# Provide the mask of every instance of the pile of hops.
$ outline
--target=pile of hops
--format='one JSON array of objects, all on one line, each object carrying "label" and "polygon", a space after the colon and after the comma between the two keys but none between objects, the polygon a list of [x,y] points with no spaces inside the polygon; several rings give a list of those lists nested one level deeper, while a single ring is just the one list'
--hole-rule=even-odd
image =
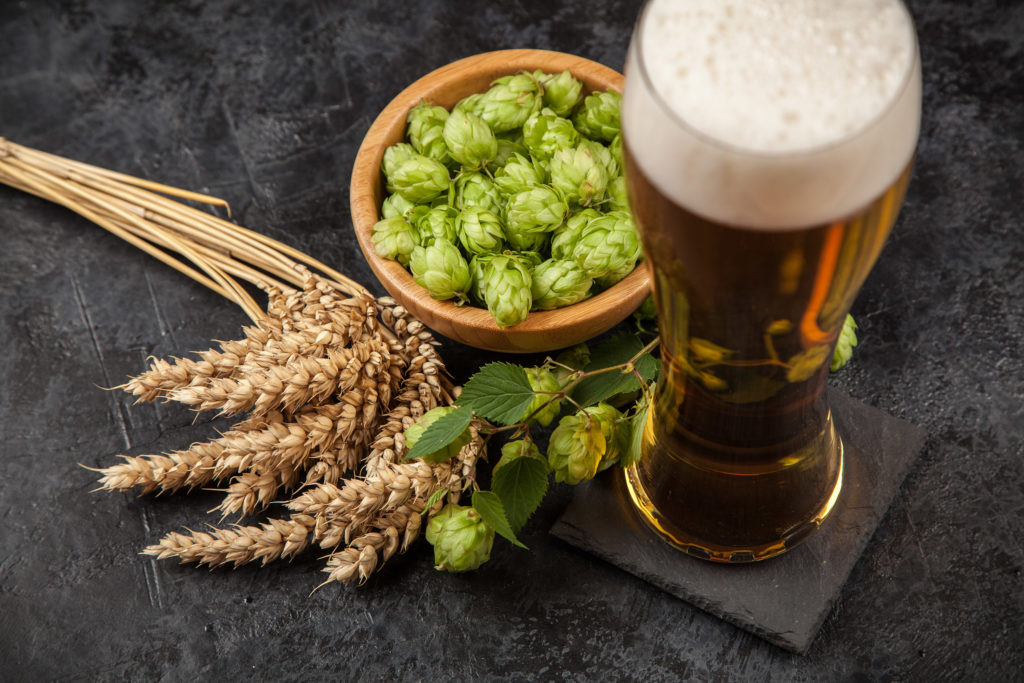
[{"label": "pile of hops", "polygon": [[404,551],[420,532],[428,498],[447,487],[449,493],[431,506],[436,512],[446,499],[454,501],[472,478],[485,444],[476,424],[470,424],[470,438],[453,459],[442,463],[405,462],[404,430],[430,409],[450,403],[459,390],[448,381],[432,335],[391,298],[346,297],[328,283],[309,275],[302,290],[270,290],[267,317],[245,330],[245,339],[224,342],[192,359],[153,360],[148,370],[121,387],[142,401],[173,400],[197,410],[247,416],[218,438],[163,455],[123,456],[124,462],[101,470],[100,489],[162,493],[226,483],[226,492],[218,510],[223,514],[252,514],[281,500],[291,514],[251,526],[234,525],[205,532],[172,532],[143,552],[158,557],[214,566],[291,558],[313,543],[329,552],[326,581],[362,582],[397,551]]},{"label": "pile of hops", "polygon": [[433,298],[487,307],[500,328],[523,322],[531,310],[548,310],[571,305],[614,285],[634,270],[642,250],[627,203],[620,131],[620,95],[611,91],[583,95],[583,84],[567,71],[555,75],[538,71],[499,78],[490,89],[459,101],[451,112],[423,100],[407,114],[406,140],[385,150],[381,166],[389,194],[381,206],[382,219],[371,228],[376,255],[402,263]]}]

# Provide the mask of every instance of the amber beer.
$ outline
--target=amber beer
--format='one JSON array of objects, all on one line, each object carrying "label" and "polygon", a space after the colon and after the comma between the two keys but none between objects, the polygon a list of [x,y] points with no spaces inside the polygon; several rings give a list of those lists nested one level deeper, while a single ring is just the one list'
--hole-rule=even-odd
[{"label": "amber beer", "polygon": [[662,372],[643,436],[640,461],[625,473],[630,495],[646,520],[670,542],[699,557],[724,562],[757,561],[786,551],[818,527],[836,503],[842,487],[843,444],[833,424],[825,392],[829,361],[847,312],[885,242],[901,204],[909,175],[920,115],[920,76],[916,41],[910,17],[898,0],[770,0],[728,3],[724,0],[651,0],[640,16],[627,59],[623,120],[626,175],[631,203],[652,272],[662,340]]}]

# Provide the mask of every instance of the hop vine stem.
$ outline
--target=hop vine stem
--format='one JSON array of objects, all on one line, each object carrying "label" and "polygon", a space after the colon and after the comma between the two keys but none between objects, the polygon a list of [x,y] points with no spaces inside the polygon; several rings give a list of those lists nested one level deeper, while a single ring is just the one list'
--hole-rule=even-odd
[{"label": "hop vine stem", "polygon": [[482,429],[488,436],[507,431],[525,432],[533,418],[554,401],[567,400],[582,411],[582,407],[568,395],[586,378],[614,372],[618,372],[622,374],[633,373],[642,388],[646,384],[636,367],[636,363],[645,355],[651,352],[660,345],[660,337],[655,337],[626,362],[590,371],[577,370],[548,358],[547,362],[564,368],[573,370],[573,379],[559,391],[538,393],[551,393],[550,397],[530,413],[521,421],[511,425],[501,426],[489,426]]}]

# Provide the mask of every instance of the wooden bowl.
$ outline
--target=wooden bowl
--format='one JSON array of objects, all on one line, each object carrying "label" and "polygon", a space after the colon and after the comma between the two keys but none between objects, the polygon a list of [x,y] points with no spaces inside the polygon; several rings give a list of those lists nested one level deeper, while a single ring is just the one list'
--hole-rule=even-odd
[{"label": "wooden bowl", "polygon": [[380,207],[386,195],[380,168],[383,154],[387,147],[403,140],[408,111],[423,98],[450,110],[459,100],[471,94],[485,91],[495,79],[505,75],[538,69],[550,72],[569,70],[583,83],[586,91],[613,89],[621,93],[623,78],[621,74],[593,61],[560,52],[522,49],[484,53],[460,60],[438,69],[417,80],[392,100],[377,118],[363,140],[354,163],[350,187],[351,214],[359,244],[370,266],[387,291],[421,321],[440,334],[470,346],[495,351],[521,353],[550,351],[570,346],[598,335],[621,321],[639,306],[649,291],[650,277],[647,267],[642,264],[623,280],[607,290],[580,303],[550,311],[531,312],[526,320],[512,327],[500,329],[486,309],[434,300],[399,263],[376,256],[371,237],[371,228],[380,218]]}]

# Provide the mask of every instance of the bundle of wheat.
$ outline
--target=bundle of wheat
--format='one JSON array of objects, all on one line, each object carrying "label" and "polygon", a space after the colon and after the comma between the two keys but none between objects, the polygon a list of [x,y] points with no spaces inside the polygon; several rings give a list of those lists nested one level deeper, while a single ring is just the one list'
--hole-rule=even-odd
[{"label": "bundle of wheat", "polygon": [[[127,176],[23,147],[0,138],[0,182],[62,204],[238,304],[253,322],[240,340],[223,342],[193,358],[154,359],[147,370],[120,387],[142,401],[171,400],[201,411],[249,415],[217,438],[171,453],[123,457],[124,462],[100,469],[100,490],[174,491],[227,483],[219,512],[251,514],[286,496],[290,515],[251,526],[236,525],[204,532],[170,533],[144,553],[214,566],[290,558],[313,543],[330,552],[325,569],[328,581],[363,582],[390,556],[407,548],[420,532],[422,514],[457,496],[472,480],[485,443],[475,424],[471,426],[472,439],[452,461],[431,465],[419,460],[404,462],[404,430],[428,410],[451,403],[456,394],[430,332],[391,298],[375,299],[363,286],[298,250],[162,195],[227,207],[221,200]],[[264,312],[239,280],[255,285],[268,295]],[[445,499],[434,494],[447,489]]]}]

